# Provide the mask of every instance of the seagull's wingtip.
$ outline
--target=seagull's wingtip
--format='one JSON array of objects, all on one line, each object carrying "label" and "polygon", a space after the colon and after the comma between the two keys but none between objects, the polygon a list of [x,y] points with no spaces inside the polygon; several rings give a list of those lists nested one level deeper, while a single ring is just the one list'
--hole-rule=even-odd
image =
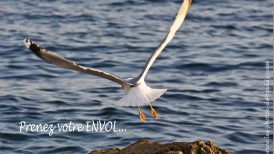
[{"label": "seagull's wingtip", "polygon": [[30,48],[30,46],[32,43],[31,39],[27,38],[25,40],[24,38],[24,43],[27,48]]}]

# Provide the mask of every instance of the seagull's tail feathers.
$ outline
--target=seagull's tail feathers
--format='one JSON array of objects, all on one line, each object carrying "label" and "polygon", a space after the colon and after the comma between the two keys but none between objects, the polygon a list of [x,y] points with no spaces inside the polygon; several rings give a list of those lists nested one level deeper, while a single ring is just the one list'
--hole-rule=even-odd
[{"label": "seagull's tail feathers", "polygon": [[144,83],[146,82],[142,82],[137,86],[130,88],[127,93],[125,97],[124,97],[120,100],[119,100],[118,104],[122,106],[142,106],[147,105],[150,103],[154,101],[166,92],[167,89],[153,89],[149,87]]}]

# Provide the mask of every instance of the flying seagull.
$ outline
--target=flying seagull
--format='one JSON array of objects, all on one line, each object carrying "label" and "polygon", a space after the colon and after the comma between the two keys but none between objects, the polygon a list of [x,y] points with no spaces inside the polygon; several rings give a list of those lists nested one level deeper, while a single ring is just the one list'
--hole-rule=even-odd
[{"label": "flying seagull", "polygon": [[103,71],[98,69],[83,66],[79,65],[74,62],[67,59],[57,54],[39,46],[39,45],[33,43],[31,39],[25,39],[24,42],[26,47],[32,51],[35,55],[49,63],[53,64],[60,67],[73,70],[79,72],[81,72],[96,76],[107,79],[111,81],[115,82],[122,86],[122,88],[126,95],[117,103],[122,106],[138,106],[138,112],[140,119],[144,122],[146,118],[144,114],[141,111],[140,106],[149,105],[151,109],[151,113],[154,118],[157,119],[158,115],[154,108],[152,107],[151,103],[164,94],[167,89],[153,89],[146,85],[145,78],[150,68],[155,60],[159,55],[162,51],[173,38],[175,34],[182,24],[186,16],[191,4],[192,0],[184,0],[170,28],[168,33],[158,47],[152,54],[146,63],[141,73],[138,77],[125,80],[118,77],[112,74]]}]

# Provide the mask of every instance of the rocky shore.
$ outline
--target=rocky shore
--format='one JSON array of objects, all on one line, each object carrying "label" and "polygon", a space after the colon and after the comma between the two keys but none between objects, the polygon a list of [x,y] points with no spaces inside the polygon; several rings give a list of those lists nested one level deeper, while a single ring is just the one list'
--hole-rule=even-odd
[{"label": "rocky shore", "polygon": [[119,148],[104,149],[91,151],[89,154],[230,154],[232,153],[228,151],[215,146],[211,141],[207,141],[205,142],[200,140],[192,142],[176,142],[170,143],[156,142],[152,142],[147,139],[141,139],[136,142],[127,146],[127,147],[119,149]]}]

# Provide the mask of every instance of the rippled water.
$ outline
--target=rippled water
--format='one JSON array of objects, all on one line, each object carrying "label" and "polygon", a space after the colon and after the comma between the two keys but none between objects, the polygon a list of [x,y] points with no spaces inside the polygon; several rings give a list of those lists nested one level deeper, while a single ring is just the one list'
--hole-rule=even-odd
[{"label": "rippled water", "polygon": [[[108,81],[91,76],[54,67],[42,61],[30,53],[24,46],[22,42],[24,38],[29,37],[42,46],[52,50],[83,65],[90,66],[112,72],[124,78],[134,77],[139,74],[147,59],[161,40],[165,35],[180,5],[181,1],[169,0],[125,0],[89,1],[55,0],[35,1],[26,0],[18,1],[0,1],[0,65],[0,148],[3,153],[59,153],[67,151],[73,153],[77,152],[85,153],[92,149],[126,145],[140,138],[146,137],[156,141],[191,141],[199,139],[212,140],[217,145],[236,153],[247,154],[264,153],[265,145],[264,141],[265,131],[264,125],[265,117],[264,93],[265,61],[272,58],[272,38],[273,32],[272,1],[268,0],[231,0],[227,1],[219,0],[194,1],[185,22],[175,38],[156,61],[149,73],[147,83],[152,87],[164,87],[170,90],[153,104],[159,115],[159,120],[151,119],[149,107],[144,107],[143,111],[147,116],[147,122],[141,123],[137,115],[137,109],[132,107],[121,107],[113,105],[124,95],[119,86]],[[128,129],[124,133],[90,133],[86,132],[72,133],[57,133],[49,137],[48,133],[19,133],[19,122],[24,121],[32,123],[65,123],[70,121],[84,123],[89,120],[116,120],[119,128]]]}]

